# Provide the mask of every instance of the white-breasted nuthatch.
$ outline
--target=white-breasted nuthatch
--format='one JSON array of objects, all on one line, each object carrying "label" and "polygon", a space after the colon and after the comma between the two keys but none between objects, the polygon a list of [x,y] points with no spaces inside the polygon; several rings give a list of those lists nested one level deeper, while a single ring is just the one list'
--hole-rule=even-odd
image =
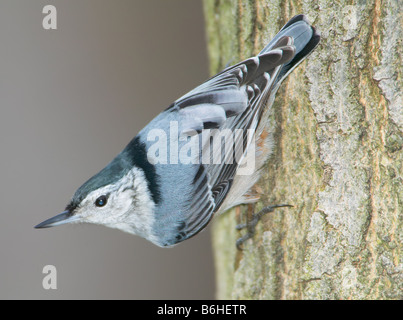
[{"label": "white-breasted nuthatch", "polygon": [[[240,204],[256,201],[256,197],[248,197],[248,192],[258,180],[262,166],[271,153],[273,143],[265,116],[272,105],[276,91],[287,75],[312,52],[320,40],[320,36],[302,14],[291,19],[258,55],[227,68],[177,100],[168,108],[152,120],[126,147],[112,162],[82,185],[75,193],[64,212],[39,224],[35,228],[45,228],[68,223],[85,222],[103,225],[141,236],[159,246],[171,246],[193,236],[205,228],[214,215]],[[246,174],[239,174],[245,164],[248,153],[253,155],[254,163],[253,171]],[[211,143],[218,131],[219,143]],[[256,218],[271,210],[274,206],[262,211]],[[238,244],[251,236],[247,234]],[[170,154],[168,162],[163,158]],[[216,152],[219,156],[210,156]]]}]

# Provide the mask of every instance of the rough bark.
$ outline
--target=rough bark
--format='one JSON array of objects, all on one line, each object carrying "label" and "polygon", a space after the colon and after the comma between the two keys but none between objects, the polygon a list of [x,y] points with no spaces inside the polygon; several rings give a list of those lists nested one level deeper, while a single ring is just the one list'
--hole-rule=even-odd
[{"label": "rough bark", "polygon": [[[323,35],[318,48],[282,85],[273,108],[275,151],[265,167],[264,175],[256,187],[262,191],[261,200],[254,206],[241,206],[216,218],[213,224],[213,242],[215,254],[217,282],[217,298],[224,299],[403,299],[403,169],[402,42],[403,36],[401,7],[397,0],[342,1],[238,0],[204,0],[211,68],[211,73],[215,73],[228,64],[233,64],[258,52],[289,18],[298,13],[304,13]],[[278,209],[264,217],[254,238],[245,242],[243,251],[236,250],[235,242],[244,232],[235,230],[236,224],[244,221],[264,205],[282,203],[293,204],[293,208]]]}]

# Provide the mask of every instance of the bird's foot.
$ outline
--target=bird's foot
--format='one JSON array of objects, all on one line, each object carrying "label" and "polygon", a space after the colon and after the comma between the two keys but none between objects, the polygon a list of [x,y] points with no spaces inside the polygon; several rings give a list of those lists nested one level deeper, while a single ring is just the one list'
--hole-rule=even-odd
[{"label": "bird's foot", "polygon": [[240,224],[239,223],[236,227],[237,230],[241,230],[245,228],[247,229],[247,233],[236,241],[236,246],[238,250],[242,250],[242,244],[247,240],[253,237],[255,233],[256,229],[256,226],[262,217],[266,214],[270,212],[273,212],[275,208],[284,207],[294,207],[291,205],[286,204],[282,204],[280,205],[273,205],[264,207],[263,209],[258,212],[253,214],[251,220],[246,223]]}]

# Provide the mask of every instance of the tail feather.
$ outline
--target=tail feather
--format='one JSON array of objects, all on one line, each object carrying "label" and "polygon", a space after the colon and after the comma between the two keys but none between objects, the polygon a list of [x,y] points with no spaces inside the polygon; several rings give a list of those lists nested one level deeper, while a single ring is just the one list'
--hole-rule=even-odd
[{"label": "tail feather", "polygon": [[282,39],[283,38],[289,37],[293,39],[293,44],[295,47],[295,55],[293,59],[287,63],[283,65],[281,70],[277,78],[277,84],[280,84],[289,73],[311,53],[318,44],[320,40],[320,35],[313,26],[310,25],[305,15],[300,14],[294,17],[288,22],[270,42],[259,54],[260,55],[264,54],[275,48]]}]

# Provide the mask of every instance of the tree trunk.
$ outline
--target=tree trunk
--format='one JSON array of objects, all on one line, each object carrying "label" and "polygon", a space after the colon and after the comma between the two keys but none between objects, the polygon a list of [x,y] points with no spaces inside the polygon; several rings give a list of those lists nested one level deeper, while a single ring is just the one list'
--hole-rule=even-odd
[{"label": "tree trunk", "polygon": [[[227,65],[256,54],[277,32],[288,19],[303,12],[322,35],[321,43],[311,56],[294,71],[282,85],[273,106],[274,137],[276,144],[274,154],[264,168],[264,174],[256,188],[262,192],[261,200],[254,206],[241,206],[216,218],[213,224],[213,243],[215,254],[218,299],[403,299],[403,171],[402,42],[403,36],[401,7],[397,0],[342,1],[238,0],[204,0],[207,28],[211,73],[215,73]],[[244,244],[243,251],[236,250],[235,241],[246,231],[237,231],[234,227],[267,204],[292,204],[294,208],[280,208],[266,215],[259,224],[255,236]]]}]

